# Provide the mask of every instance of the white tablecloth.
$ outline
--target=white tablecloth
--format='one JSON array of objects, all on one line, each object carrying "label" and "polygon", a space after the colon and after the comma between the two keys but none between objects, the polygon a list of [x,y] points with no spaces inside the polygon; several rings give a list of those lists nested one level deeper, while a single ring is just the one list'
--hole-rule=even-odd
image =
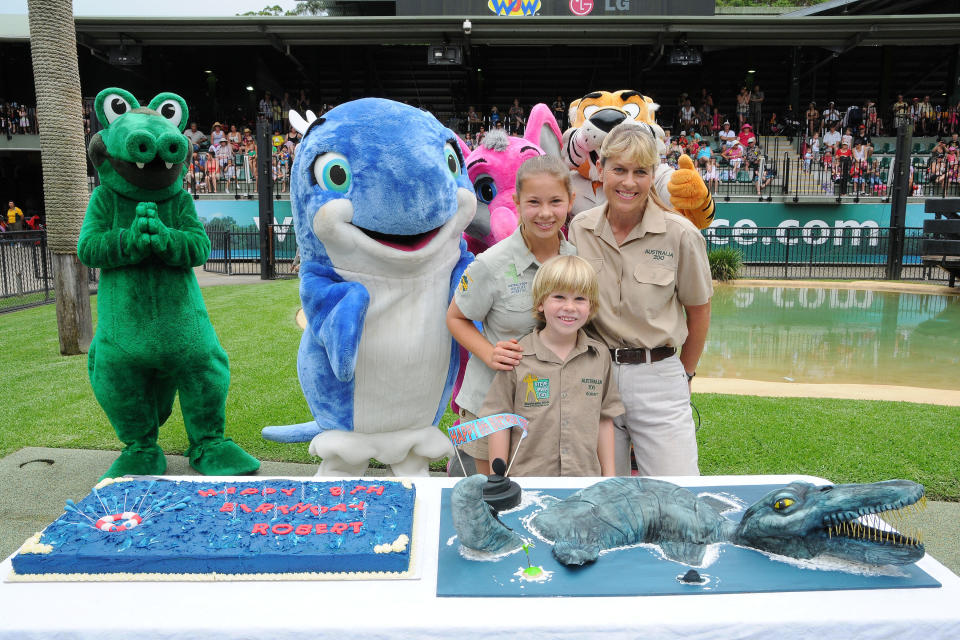
[{"label": "white tablecloth", "polygon": [[[522,633],[523,640],[542,638],[624,637],[663,638],[769,639],[876,638],[932,640],[960,638],[960,578],[928,555],[917,564],[944,585],[940,588],[601,598],[437,598],[435,594],[441,488],[453,486],[455,479],[425,478],[416,480],[420,509],[416,543],[419,547],[419,580],[334,582],[0,583],[0,639],[58,638],[230,638],[312,640],[316,638],[467,638],[490,634]],[[684,486],[703,486],[786,483],[799,479],[821,484],[825,481],[807,476],[718,476],[668,479]],[[525,486],[580,487],[590,479],[519,479]],[[9,557],[0,566],[0,576],[8,576],[11,566]]]}]

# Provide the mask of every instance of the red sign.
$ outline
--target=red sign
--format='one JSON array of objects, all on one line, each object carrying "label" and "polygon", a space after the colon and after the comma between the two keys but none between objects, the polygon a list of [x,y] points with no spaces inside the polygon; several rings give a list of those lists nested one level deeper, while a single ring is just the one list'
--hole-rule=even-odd
[{"label": "red sign", "polygon": [[594,7],[594,0],[570,0],[569,5],[570,11],[577,16],[584,16],[590,14]]}]

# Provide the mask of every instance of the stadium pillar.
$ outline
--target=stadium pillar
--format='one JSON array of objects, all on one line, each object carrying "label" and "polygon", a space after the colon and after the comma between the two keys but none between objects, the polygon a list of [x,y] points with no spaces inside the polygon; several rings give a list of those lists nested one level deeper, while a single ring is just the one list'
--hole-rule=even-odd
[{"label": "stadium pillar", "polygon": [[273,278],[272,241],[272,226],[274,222],[273,199],[272,152],[272,134],[270,121],[258,116],[257,127],[257,185],[259,204],[260,255],[261,279],[268,280]]},{"label": "stadium pillar", "polygon": [[[878,117],[886,121],[892,116],[890,109],[893,104],[890,79],[894,77],[895,69],[895,51],[893,47],[889,46],[883,46],[881,56],[880,82],[879,93],[877,101]],[[892,128],[893,124],[892,119],[890,122]]]},{"label": "stadium pillar", "polygon": [[801,118],[803,112],[800,108],[800,66],[801,48],[798,46],[792,48],[790,76],[789,97],[789,102],[797,119]]},{"label": "stadium pillar", "polygon": [[954,53],[950,58],[951,59],[948,78],[949,86],[949,105],[956,105],[960,100],[960,45],[954,45],[953,49]]},{"label": "stadium pillar", "polygon": [[902,262],[906,205],[909,190],[910,176],[910,156],[913,129],[913,125],[903,125],[898,128],[895,158],[893,168],[893,172],[890,223],[890,233],[888,241],[887,271],[886,275],[887,279],[896,280],[900,278]]}]

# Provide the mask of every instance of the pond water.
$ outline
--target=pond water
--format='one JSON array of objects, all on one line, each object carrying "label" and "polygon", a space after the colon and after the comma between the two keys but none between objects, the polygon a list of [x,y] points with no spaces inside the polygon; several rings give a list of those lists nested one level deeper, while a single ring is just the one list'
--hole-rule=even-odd
[{"label": "pond water", "polygon": [[880,384],[960,390],[960,296],[951,296],[823,288],[717,286],[713,300],[711,326],[697,374],[710,377],[737,378],[779,382]]}]

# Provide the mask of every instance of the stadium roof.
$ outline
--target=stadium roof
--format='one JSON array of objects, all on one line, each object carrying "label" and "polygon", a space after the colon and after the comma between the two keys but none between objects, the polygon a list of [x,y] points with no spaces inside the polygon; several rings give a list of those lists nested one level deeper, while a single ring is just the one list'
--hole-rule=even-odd
[{"label": "stadium roof", "polygon": [[774,16],[671,16],[565,17],[539,16],[531,18],[471,17],[471,34],[465,35],[462,18],[446,16],[404,17],[270,17],[250,16],[202,18],[76,17],[78,41],[90,47],[124,44],[197,46],[208,45],[265,45],[277,47],[289,45],[384,44],[437,44],[444,41],[509,46],[566,44],[588,46],[662,45],[685,39],[689,44],[712,47],[779,46],[798,45],[847,48],[856,46],[960,44],[960,14],[928,14],[920,15]]}]

